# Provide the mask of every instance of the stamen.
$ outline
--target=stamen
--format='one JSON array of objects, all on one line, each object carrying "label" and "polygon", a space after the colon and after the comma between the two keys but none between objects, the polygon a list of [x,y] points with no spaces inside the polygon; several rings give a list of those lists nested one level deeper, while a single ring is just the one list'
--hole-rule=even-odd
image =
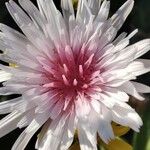
[{"label": "stamen", "polygon": [[81,62],[83,61],[84,56],[86,47],[85,44],[83,44],[81,49],[80,52],[79,56],[78,57]]},{"label": "stamen", "polygon": [[87,69],[91,64],[93,60],[94,54],[95,53],[93,53],[85,63],[86,64],[84,64]]},{"label": "stamen", "polygon": [[87,83],[86,85],[85,83],[82,87],[83,89],[87,89],[88,87]]},{"label": "stamen", "polygon": [[73,85],[76,86],[77,86],[78,82],[75,78],[73,81]]},{"label": "stamen", "polygon": [[69,84],[69,82],[65,75],[62,75],[62,78],[64,82],[64,84],[68,86]]},{"label": "stamen", "polygon": [[100,72],[100,70],[97,71],[96,71],[91,75],[91,79],[93,79],[99,76]]},{"label": "stamen", "polygon": [[65,65],[67,64],[63,64],[64,70],[66,74],[67,74],[69,70],[67,66]]}]

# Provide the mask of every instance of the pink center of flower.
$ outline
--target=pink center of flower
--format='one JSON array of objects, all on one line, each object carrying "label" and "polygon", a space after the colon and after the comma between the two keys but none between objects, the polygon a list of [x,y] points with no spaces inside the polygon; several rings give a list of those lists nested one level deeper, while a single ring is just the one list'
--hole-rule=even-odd
[{"label": "pink center of flower", "polygon": [[57,50],[57,51],[54,55],[53,61],[51,61],[49,68],[47,68],[45,69],[49,71],[46,73],[49,80],[51,82],[46,84],[43,86],[49,88],[49,90],[56,90],[58,91],[65,97],[69,95],[73,97],[74,98],[79,94],[77,93],[82,93],[87,94],[91,88],[93,88],[94,83],[95,83],[97,78],[99,78],[100,70],[96,70],[95,65],[95,58],[94,53],[88,54],[86,53],[86,49],[81,49],[78,53],[73,51],[69,46],[66,46],[65,50],[63,49]]}]

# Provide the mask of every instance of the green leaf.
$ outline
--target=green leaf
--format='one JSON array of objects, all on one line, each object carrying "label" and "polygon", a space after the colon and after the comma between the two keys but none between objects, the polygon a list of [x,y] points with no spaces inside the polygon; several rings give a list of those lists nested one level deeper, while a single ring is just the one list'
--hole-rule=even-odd
[{"label": "green leaf", "polygon": [[150,115],[150,108],[149,110],[150,104],[150,102],[149,102],[146,109],[143,111],[142,116],[143,121],[143,125],[139,133],[135,133],[134,135],[133,144],[134,150],[150,150],[150,118],[149,113]]}]

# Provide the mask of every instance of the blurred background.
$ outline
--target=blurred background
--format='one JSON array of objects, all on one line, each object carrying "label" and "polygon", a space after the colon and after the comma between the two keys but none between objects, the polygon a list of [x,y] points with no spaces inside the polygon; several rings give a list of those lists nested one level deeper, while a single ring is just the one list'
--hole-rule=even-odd
[{"label": "blurred background", "polygon": [[[150,150],[150,94],[146,94],[148,95],[145,95],[146,99],[146,101],[142,102],[140,102],[131,97],[130,100],[130,105],[132,105],[140,115],[142,117],[144,124],[141,129],[140,133],[136,133],[131,130],[126,134],[123,138],[134,147],[134,150]],[[133,43],[139,40],[147,38],[150,38],[150,0],[135,0],[135,4],[134,8],[132,12],[123,26],[119,32],[119,33],[123,31],[129,33],[138,27],[139,31],[137,35],[136,33],[136,36],[132,38],[131,43]],[[15,130],[4,137],[0,139],[0,150],[11,150],[12,145],[23,130],[24,129],[17,129]],[[10,16],[5,6],[5,2],[9,1],[7,0],[0,0],[0,23],[3,23],[12,27],[19,31],[21,31],[20,30]],[[127,0],[110,0],[111,2],[110,16]],[[150,86],[150,73],[147,73],[147,74],[140,76],[137,80],[145,84]],[[38,133],[32,139],[26,148],[26,150],[34,150],[34,148]],[[17,95],[12,95],[14,96],[5,97],[0,96],[0,101],[4,101],[7,99],[11,99],[9,98],[13,97]],[[60,0],[54,0],[58,9],[60,10]],[[150,52],[141,57],[143,58],[150,59]],[[36,5],[36,0],[31,0],[35,5]],[[2,116],[1,114],[0,119],[4,117],[4,115]],[[1,61],[0,61],[0,63],[6,63]],[[16,1],[17,3],[17,0],[13,0]]]}]

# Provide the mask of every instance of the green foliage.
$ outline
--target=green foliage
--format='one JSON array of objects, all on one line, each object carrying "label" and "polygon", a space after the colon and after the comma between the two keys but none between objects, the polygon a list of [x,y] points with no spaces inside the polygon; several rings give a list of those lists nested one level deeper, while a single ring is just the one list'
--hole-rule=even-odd
[{"label": "green foliage", "polygon": [[150,108],[150,102],[147,102],[147,106],[144,111],[143,111],[141,115],[143,120],[143,125],[139,133],[136,133],[134,134],[133,143],[134,150],[150,150],[150,111],[149,106]]}]

